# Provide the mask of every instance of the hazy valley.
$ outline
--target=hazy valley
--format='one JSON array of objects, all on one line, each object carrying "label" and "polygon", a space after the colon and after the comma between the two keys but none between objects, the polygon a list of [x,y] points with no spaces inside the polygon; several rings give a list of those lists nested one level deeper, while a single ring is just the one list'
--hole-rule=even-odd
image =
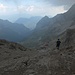
[{"label": "hazy valley", "polygon": [[[0,20],[0,40],[1,38],[0,43],[0,75],[75,75],[75,11],[75,3],[68,11],[62,14],[59,14],[53,17],[54,18],[50,18],[47,16],[43,17],[36,25],[35,29],[33,30],[31,30],[24,25],[20,23],[24,23],[19,21],[17,21],[21,24],[13,23],[12,23],[6,20]],[[61,45],[59,50],[57,49],[56,48],[56,42],[58,38],[61,40]],[[49,42],[48,45],[49,46],[45,48],[44,44],[46,43]],[[24,18],[23,20],[25,21]],[[5,41],[8,40],[10,41]],[[19,43],[14,43],[17,42]]]},{"label": "hazy valley", "polygon": [[24,18],[19,18],[19,19],[15,21],[15,23],[22,24],[23,24],[28,28],[32,30],[36,27],[36,25],[38,22],[42,17],[40,16],[34,16],[36,17]]},{"label": "hazy valley", "polygon": [[[28,46],[29,47],[33,47],[33,48],[37,47],[37,48],[41,46],[41,45],[45,43],[50,42],[49,45],[50,43],[52,48],[52,41],[56,41],[59,37],[63,42],[62,38],[63,40],[63,38],[64,36],[65,38],[64,37],[64,41],[66,39],[65,35],[66,36],[68,30],[69,32],[70,28],[71,30],[75,28],[74,23],[75,25],[75,12],[74,14],[75,5],[73,5],[68,11],[62,14],[59,14],[53,17],[54,18],[50,18],[47,16],[43,17],[37,24],[36,27],[33,32],[30,36],[30,37],[25,40],[25,43],[23,40],[22,44]],[[64,34],[65,32],[66,34]],[[62,36],[63,36],[63,37],[60,37]]]}]

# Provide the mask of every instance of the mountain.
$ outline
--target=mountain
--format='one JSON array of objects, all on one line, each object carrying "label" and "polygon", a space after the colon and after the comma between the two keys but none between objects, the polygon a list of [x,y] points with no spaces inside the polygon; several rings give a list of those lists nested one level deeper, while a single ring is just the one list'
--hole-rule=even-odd
[{"label": "mountain", "polygon": [[[25,42],[26,40],[26,44],[24,43],[25,44],[24,46],[31,44],[30,45],[29,47],[35,47],[33,46],[37,47],[34,49],[30,49],[22,46],[22,45],[12,42],[11,42],[4,40],[0,40],[0,75],[75,75],[75,18],[74,20],[75,15],[73,14],[72,16],[72,14],[70,16],[69,12],[70,11],[70,13],[72,13],[74,10],[74,4],[71,9],[68,11],[67,12],[63,14],[59,14],[52,18],[49,18],[46,16],[43,18],[38,22],[36,27],[32,34],[29,38],[24,41]],[[56,49],[55,44],[58,38],[60,38],[61,42],[60,49]],[[39,47],[41,46],[46,42],[49,42],[49,46],[46,48]],[[6,25],[2,25],[2,27],[7,27]],[[38,46],[38,50],[37,48]]]},{"label": "mountain", "polygon": [[30,29],[29,29],[22,24],[12,23],[7,20],[4,20],[0,19],[0,39],[5,39],[11,41],[15,41],[16,42],[20,41],[24,38],[29,35],[30,31]]},{"label": "mountain", "polygon": [[61,38],[61,34],[65,33],[69,28],[73,28],[72,25],[74,26],[75,24],[75,12],[74,14],[75,9],[75,5],[73,5],[68,11],[62,14],[58,14],[52,18],[48,18],[47,16],[43,17],[37,24],[35,29],[34,30],[32,34],[29,38],[22,42],[22,44],[26,46],[35,48],[35,47],[39,48],[42,44],[44,44],[48,42],[50,42],[51,48],[52,46],[52,41],[53,43],[56,39]]},{"label": "mountain", "polygon": [[15,23],[24,24],[27,28],[32,29],[34,29],[36,25],[38,22],[42,17],[38,16],[34,17],[26,18],[19,18],[19,19],[15,21]]},{"label": "mountain", "polygon": [[75,19],[75,12],[74,14],[75,10],[75,3],[68,11],[68,12],[64,14],[65,18],[69,20],[70,19]]}]

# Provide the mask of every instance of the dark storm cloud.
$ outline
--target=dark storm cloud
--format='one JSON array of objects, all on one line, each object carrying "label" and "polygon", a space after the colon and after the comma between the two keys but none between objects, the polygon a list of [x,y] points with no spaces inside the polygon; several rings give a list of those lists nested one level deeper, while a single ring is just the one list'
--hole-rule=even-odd
[{"label": "dark storm cloud", "polygon": [[75,5],[75,0],[43,0],[41,1],[45,1],[45,2],[54,6],[62,6],[62,5],[66,8],[64,9],[70,8],[74,3]]}]

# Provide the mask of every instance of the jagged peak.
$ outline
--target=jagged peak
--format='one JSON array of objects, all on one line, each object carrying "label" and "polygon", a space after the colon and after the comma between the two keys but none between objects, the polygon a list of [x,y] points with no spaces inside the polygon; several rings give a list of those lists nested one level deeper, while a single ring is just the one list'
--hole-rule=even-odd
[{"label": "jagged peak", "polygon": [[44,16],[43,18],[50,18],[48,16]]},{"label": "jagged peak", "polygon": [[48,16],[44,16],[40,21],[44,21],[49,19],[49,17]]}]

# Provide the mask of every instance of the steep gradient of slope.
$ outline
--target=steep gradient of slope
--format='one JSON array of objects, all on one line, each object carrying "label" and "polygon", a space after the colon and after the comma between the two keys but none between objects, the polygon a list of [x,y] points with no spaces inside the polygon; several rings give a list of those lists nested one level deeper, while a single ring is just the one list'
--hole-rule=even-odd
[{"label": "steep gradient of slope", "polygon": [[74,23],[75,19],[75,12],[74,14],[75,5],[74,5],[65,13],[56,15],[55,17],[51,18],[49,18],[46,16],[38,22],[36,27],[31,36],[26,40],[25,39],[25,43],[24,41],[23,44],[28,46],[29,47],[40,47],[41,44],[45,44],[44,43],[49,41],[50,42],[54,40],[55,39],[60,38],[60,36],[58,35],[60,35],[66,31],[69,27],[72,27],[70,26]]}]

